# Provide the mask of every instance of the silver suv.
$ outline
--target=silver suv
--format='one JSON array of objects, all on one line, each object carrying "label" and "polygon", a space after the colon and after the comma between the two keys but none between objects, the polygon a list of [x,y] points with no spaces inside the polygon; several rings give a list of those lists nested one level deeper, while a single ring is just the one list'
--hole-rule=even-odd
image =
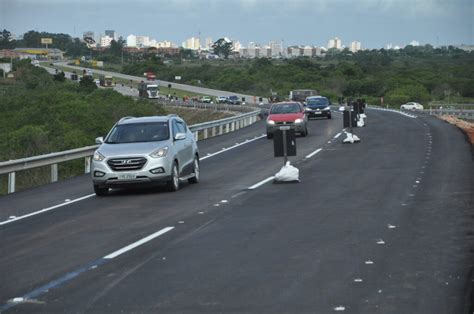
[{"label": "silver suv", "polygon": [[94,190],[98,196],[107,195],[109,188],[135,186],[141,184],[165,183],[169,191],[177,191],[181,180],[187,180],[191,183],[197,183],[199,179],[199,154],[197,144],[192,133],[182,119],[176,115],[141,117],[125,117],[115,124],[104,140],[101,136],[95,140],[100,146],[96,151],[92,159],[91,172]]}]

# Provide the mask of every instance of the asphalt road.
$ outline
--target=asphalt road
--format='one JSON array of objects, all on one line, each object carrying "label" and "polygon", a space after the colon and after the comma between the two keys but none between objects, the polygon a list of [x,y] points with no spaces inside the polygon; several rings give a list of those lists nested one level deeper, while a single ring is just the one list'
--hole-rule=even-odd
[{"label": "asphalt road", "polygon": [[[382,313],[468,313],[471,299],[474,232],[473,227],[473,158],[471,147],[457,128],[430,117],[409,118],[396,113],[368,110],[367,127],[355,130],[362,141],[358,144],[342,144],[341,115],[335,112],[332,120],[310,120],[310,136],[297,139],[298,156],[289,158],[300,171],[300,183],[282,184],[262,183],[278,171],[283,159],[273,157],[273,142],[262,137],[265,125],[258,123],[235,132],[200,142],[202,179],[198,185],[184,184],[179,192],[117,190],[107,197],[94,197],[90,179],[86,176],[0,197],[0,311],[8,313]],[[39,214],[2,225],[11,216],[18,216],[63,204]]]}]

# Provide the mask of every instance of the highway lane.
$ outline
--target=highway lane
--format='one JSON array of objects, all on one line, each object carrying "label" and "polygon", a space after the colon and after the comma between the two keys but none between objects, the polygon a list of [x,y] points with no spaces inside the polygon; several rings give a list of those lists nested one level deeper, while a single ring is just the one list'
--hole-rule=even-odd
[{"label": "highway lane", "polygon": [[[393,113],[369,111],[368,128],[356,129],[362,141],[359,145],[341,144],[342,137],[332,140],[340,125],[340,116],[333,120],[311,121],[311,137],[298,139],[298,158],[292,159],[301,172],[301,184],[266,184],[253,191],[246,191],[245,187],[275,172],[281,162],[272,157],[271,141],[261,139],[202,163],[204,181],[197,185],[187,185],[179,193],[120,192],[108,198],[94,198],[72,205],[68,211],[60,210],[0,229],[0,247],[9,253],[0,259],[0,269],[8,284],[0,286],[3,299],[18,296],[149,234],[171,225],[176,228],[164,235],[95,269],[91,270],[26,304],[17,305],[11,311],[26,312],[176,312],[329,313],[339,310],[355,313],[460,313],[466,301],[468,273],[471,266],[472,230],[472,162],[469,146],[456,128],[431,118],[412,119]],[[319,146],[324,149],[309,160],[303,158]],[[316,137],[314,129],[322,130]]]},{"label": "highway lane", "polygon": [[[11,215],[16,217],[30,213],[34,211],[53,206],[65,202],[65,200],[72,200],[92,194],[93,191],[90,179],[90,175],[84,175],[72,179],[50,184],[0,197],[0,221],[6,221]],[[225,147],[231,147],[237,143],[241,143],[262,135],[265,131],[265,127],[262,121],[242,129],[237,132],[229,133],[213,138],[198,142],[201,158],[208,154],[219,152]],[[336,122],[334,127],[340,126],[341,122]]]},{"label": "highway lane", "polygon": [[[56,209],[52,211],[4,226],[0,230],[0,247],[10,254],[0,260],[0,268],[6,274],[0,284],[1,299],[9,299],[24,289],[39,285],[92,259],[99,257],[105,252],[126,245],[147,232],[152,233],[156,226],[162,224],[168,220],[174,223],[183,216],[196,213],[237,193],[261,179],[275,173],[283,161],[273,158],[272,142],[264,138],[251,141],[264,133],[264,124],[261,122],[238,131],[199,142],[202,159],[206,158],[208,153],[217,153],[238,143],[248,143],[202,161],[202,182],[197,185],[184,184],[183,189],[176,194],[159,192],[155,190],[139,191],[116,191],[113,196],[102,199],[94,197]],[[13,194],[0,199],[1,212],[11,212],[13,207],[18,212],[25,213],[43,206],[50,206],[55,203],[49,199],[63,199],[72,193],[79,194],[79,189],[85,195],[92,193],[90,177],[84,176],[62,183],[56,183],[40,188],[38,193],[35,189]],[[312,121],[310,127],[311,135],[301,140],[310,145],[301,148],[303,154],[309,153],[312,146],[324,145],[326,139],[340,131],[341,119],[332,120]],[[36,279],[14,269],[33,269],[39,274]],[[66,261],[56,258],[59,251],[69,254]],[[95,249],[90,250],[90,243],[95,243]],[[35,261],[35,265],[31,266],[31,261]],[[102,239],[94,239],[99,235]]]}]

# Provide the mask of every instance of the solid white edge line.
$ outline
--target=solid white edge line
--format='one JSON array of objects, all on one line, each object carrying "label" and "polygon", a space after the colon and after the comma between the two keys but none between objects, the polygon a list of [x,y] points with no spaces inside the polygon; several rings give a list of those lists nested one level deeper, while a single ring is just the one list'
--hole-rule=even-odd
[{"label": "solid white edge line", "polygon": [[248,186],[248,190],[252,190],[257,188],[270,181],[274,179],[276,177],[272,176],[270,177],[269,177],[249,187]]},{"label": "solid white edge line", "polygon": [[343,133],[339,132],[341,133],[336,134],[334,137],[334,139],[336,139]]},{"label": "solid white edge line", "polygon": [[321,151],[322,151],[322,148],[320,148],[311,153],[306,156],[305,155],[305,159],[308,159],[312,157]]},{"label": "solid white edge line", "polygon": [[238,147],[249,143],[260,139],[266,136],[267,135],[262,135],[253,139],[247,140],[241,143],[236,144],[233,146],[226,148],[225,148],[220,151],[213,153],[207,155],[201,158],[200,159],[200,160],[204,160],[206,159],[214,156],[225,152]]},{"label": "solid white edge line", "polygon": [[112,259],[131,250],[160,236],[174,229],[174,227],[167,227],[146,237],[129,245],[110,254],[103,257],[105,259]]},{"label": "solid white edge line", "polygon": [[17,221],[49,211],[60,207],[84,200],[93,196],[95,196],[95,192],[94,194],[90,194],[76,199],[46,208],[42,209],[38,211],[21,216],[15,218],[0,222],[0,226],[8,224]]}]

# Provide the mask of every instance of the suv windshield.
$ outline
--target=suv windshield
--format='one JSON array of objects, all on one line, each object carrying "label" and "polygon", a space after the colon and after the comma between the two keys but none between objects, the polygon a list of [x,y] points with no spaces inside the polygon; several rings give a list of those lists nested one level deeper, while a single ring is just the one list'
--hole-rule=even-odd
[{"label": "suv windshield", "polygon": [[296,113],[300,112],[300,106],[297,104],[282,104],[280,105],[273,105],[270,112],[272,114],[279,114]]},{"label": "suv windshield", "polygon": [[306,100],[306,104],[309,106],[313,105],[324,106],[328,106],[328,100],[325,98],[309,98]]},{"label": "suv windshield", "polygon": [[149,142],[160,141],[165,140],[169,138],[169,128],[167,122],[153,122],[149,123],[134,123],[118,125],[115,126],[108,137],[106,138],[105,143],[112,144],[128,143],[143,142]]}]

